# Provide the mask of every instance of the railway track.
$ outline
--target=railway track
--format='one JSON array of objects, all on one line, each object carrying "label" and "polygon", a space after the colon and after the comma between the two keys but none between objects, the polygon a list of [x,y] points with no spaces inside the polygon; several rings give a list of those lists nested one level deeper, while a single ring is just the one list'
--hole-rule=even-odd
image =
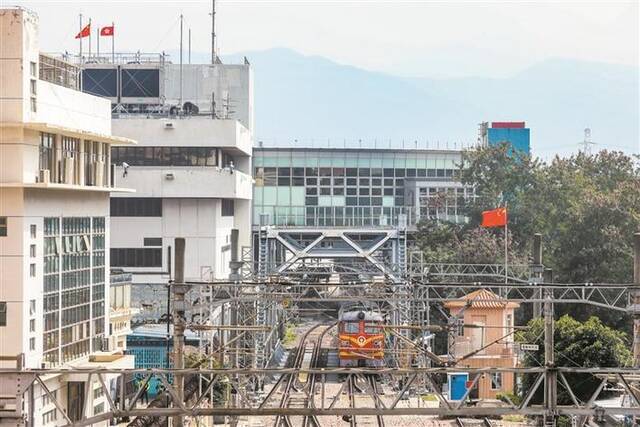
[{"label": "railway track", "polygon": [[[364,375],[353,375],[348,378],[347,390],[349,395],[350,407],[356,408],[355,395],[361,393],[368,394],[374,402],[375,407],[379,409],[384,408],[384,404],[380,396],[382,394],[375,374],[368,374]],[[359,416],[357,421],[355,415],[344,419],[349,422],[351,427],[376,425],[379,427],[385,427],[384,419],[381,414],[376,416]]]},{"label": "railway track", "polygon": [[[305,373],[298,374],[289,374],[281,376],[273,389],[283,388],[280,403],[280,408],[295,407],[301,407],[305,408],[314,405],[313,399],[316,376]],[[293,360],[290,364],[290,367],[297,368],[304,368],[317,367],[322,345],[322,341],[325,335],[336,323],[328,325],[318,324],[307,330],[301,338],[293,354]],[[301,425],[305,427],[320,427],[319,422],[315,416],[305,416],[302,420],[302,424],[297,423],[293,424],[290,418],[285,416],[277,416],[273,427],[279,427],[283,425],[287,427],[297,426]],[[324,325],[324,329],[318,334],[318,329]]]},{"label": "railway track", "polygon": [[[335,326],[338,322],[334,322],[322,331],[317,338],[316,343],[311,354],[310,367],[315,368],[320,367],[320,359],[323,340],[327,332]],[[317,374],[312,374],[308,379],[308,384],[306,384],[306,390],[310,398],[307,403],[309,408],[315,406],[314,401],[315,389],[317,378]],[[302,427],[320,427],[320,423],[315,415],[313,416],[306,416],[303,418]]]}]

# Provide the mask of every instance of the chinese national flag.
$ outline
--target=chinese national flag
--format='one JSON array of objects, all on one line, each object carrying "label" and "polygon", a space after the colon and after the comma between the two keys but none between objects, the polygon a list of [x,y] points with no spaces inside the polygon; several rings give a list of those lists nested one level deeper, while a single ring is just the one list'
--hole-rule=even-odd
[{"label": "chinese national flag", "polygon": [[87,24],[75,37],[75,39],[81,39],[79,38],[89,37],[91,32],[91,27],[90,29],[91,24]]},{"label": "chinese national flag", "polygon": [[114,27],[113,25],[111,26],[101,28],[100,35],[101,36],[113,36],[114,34]]},{"label": "chinese national flag", "polygon": [[507,211],[505,207],[492,210],[482,212],[482,220],[481,227],[502,227],[506,226],[507,220]]}]

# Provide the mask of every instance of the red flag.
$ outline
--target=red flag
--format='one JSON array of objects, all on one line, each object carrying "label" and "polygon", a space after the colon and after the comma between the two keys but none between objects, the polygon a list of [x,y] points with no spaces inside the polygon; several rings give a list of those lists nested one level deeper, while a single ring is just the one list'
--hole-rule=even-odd
[{"label": "red flag", "polygon": [[506,226],[507,220],[507,211],[505,207],[492,210],[482,212],[482,220],[481,227],[502,227]]},{"label": "red flag", "polygon": [[101,36],[113,36],[114,34],[114,25],[110,26],[101,28],[100,35]]},{"label": "red flag", "polygon": [[78,39],[90,36],[91,30],[90,28],[91,24],[87,24],[75,37],[75,39]]}]

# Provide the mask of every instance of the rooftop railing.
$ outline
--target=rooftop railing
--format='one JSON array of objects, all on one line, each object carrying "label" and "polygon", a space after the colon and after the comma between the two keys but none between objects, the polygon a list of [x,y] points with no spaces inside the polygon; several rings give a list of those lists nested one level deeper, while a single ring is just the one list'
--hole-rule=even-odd
[{"label": "rooftop railing", "polygon": [[370,138],[366,139],[352,138],[288,138],[286,139],[259,139],[254,148],[258,149],[263,148],[281,148],[337,149],[347,149],[406,150],[408,151],[423,150],[458,151],[477,148],[480,144],[475,141],[443,141],[420,139],[380,139]]},{"label": "rooftop railing", "polygon": [[39,54],[39,79],[45,81],[61,86],[76,90],[80,90],[79,67],[73,64],[58,58],[44,54]]}]

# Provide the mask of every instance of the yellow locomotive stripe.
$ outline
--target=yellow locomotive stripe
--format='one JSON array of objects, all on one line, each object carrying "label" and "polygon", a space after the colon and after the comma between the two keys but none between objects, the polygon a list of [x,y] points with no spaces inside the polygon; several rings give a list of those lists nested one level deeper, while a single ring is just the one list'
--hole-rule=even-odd
[{"label": "yellow locomotive stripe", "polygon": [[342,358],[363,358],[364,355],[368,358],[380,358],[384,357],[384,352],[382,351],[378,351],[371,353],[364,354],[352,351],[340,351],[339,353],[339,357]]}]

